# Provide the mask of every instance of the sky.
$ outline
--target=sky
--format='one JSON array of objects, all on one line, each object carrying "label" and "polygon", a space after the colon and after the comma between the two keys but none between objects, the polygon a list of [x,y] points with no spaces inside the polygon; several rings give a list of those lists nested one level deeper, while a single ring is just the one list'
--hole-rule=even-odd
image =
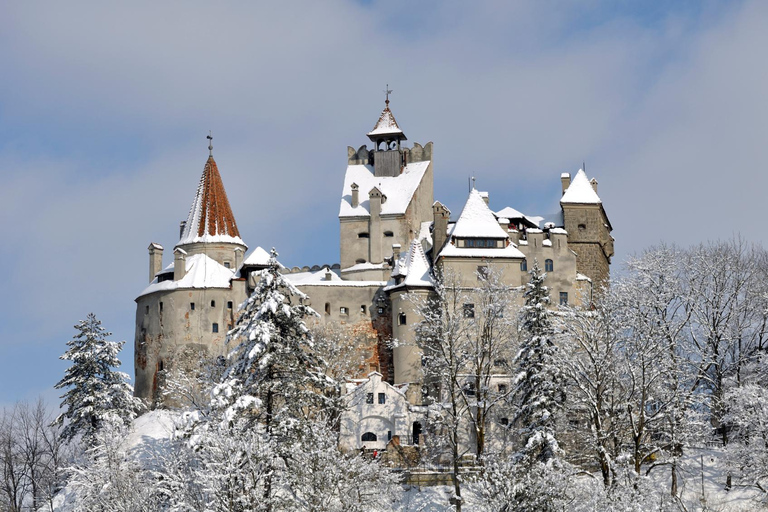
[{"label": "sky", "polygon": [[475,176],[478,189],[489,191],[492,210],[510,206],[532,216],[557,211],[561,172],[575,173],[585,163],[588,176],[595,178],[616,239],[615,272],[630,255],[660,243],[693,244],[735,236],[766,244],[765,197],[768,186],[768,71],[764,54],[768,44],[768,2],[758,1],[635,2],[627,0],[541,1],[342,0],[278,2],[246,1],[18,2],[0,0],[0,340],[0,406],[41,396],[55,404],[60,392],[53,389],[68,365],[60,360],[77,322],[93,311],[116,340],[126,340],[122,370],[133,376],[134,299],[147,284],[149,242],[166,246],[164,265],[170,263],[180,221],[186,217],[208,154],[206,135],[212,131],[215,156],[243,239],[251,247],[276,247],[287,266],[338,262],[338,208],[348,146],[361,147],[384,105],[384,88],[389,84],[393,114],[411,142],[434,142],[435,196],[457,216],[467,196],[468,177]]}]

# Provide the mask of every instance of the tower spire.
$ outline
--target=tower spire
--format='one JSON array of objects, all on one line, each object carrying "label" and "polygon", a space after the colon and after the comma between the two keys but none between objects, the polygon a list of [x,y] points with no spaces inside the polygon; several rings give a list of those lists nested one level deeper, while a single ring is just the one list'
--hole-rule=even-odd
[{"label": "tower spire", "polygon": [[212,143],[212,139],[213,139],[210,129],[209,131],[209,135],[206,137],[209,141],[208,150],[209,148],[209,156],[212,156],[212,150],[213,148]]}]

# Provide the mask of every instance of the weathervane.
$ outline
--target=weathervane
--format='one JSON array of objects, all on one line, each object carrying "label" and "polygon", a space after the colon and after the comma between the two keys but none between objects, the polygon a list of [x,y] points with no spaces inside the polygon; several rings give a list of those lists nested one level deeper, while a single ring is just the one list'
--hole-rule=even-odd
[{"label": "weathervane", "polygon": [[386,98],[385,102],[388,107],[389,104],[389,93],[390,95],[393,91],[390,89],[389,88],[388,84],[386,84],[385,95],[386,93]]},{"label": "weathervane", "polygon": [[212,148],[213,150],[212,141],[213,138],[210,129],[209,131],[209,135],[206,137],[209,141],[209,147],[208,145],[209,152],[209,156],[212,156]]}]

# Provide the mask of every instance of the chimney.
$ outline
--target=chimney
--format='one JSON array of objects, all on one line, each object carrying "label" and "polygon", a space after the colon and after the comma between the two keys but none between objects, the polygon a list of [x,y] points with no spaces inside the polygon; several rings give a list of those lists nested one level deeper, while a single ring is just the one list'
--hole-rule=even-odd
[{"label": "chimney", "polygon": [[510,221],[508,218],[500,218],[499,217],[498,222],[502,229],[504,230],[505,234],[508,233]]},{"label": "chimney", "polygon": [[162,263],[163,247],[159,244],[153,242],[148,247],[150,259],[149,264],[149,282],[153,282],[155,274],[162,269]]},{"label": "chimney", "polygon": [[396,263],[400,258],[401,248],[401,244],[394,244],[392,245],[393,255],[393,267]]},{"label": "chimney", "polygon": [[332,279],[332,274],[331,270],[327,267],[325,267],[325,273],[323,279],[325,281],[331,281]]},{"label": "chimney", "polygon": [[439,252],[445,244],[447,236],[447,227],[450,216],[450,211],[438,201],[434,202],[432,207],[433,211],[433,234],[432,232],[433,241],[432,254],[433,264],[436,263]]},{"label": "chimney", "polygon": [[568,173],[563,173],[561,174],[562,194],[564,194],[567,189],[570,185],[570,179],[571,181],[570,174]]},{"label": "chimney", "polygon": [[359,188],[357,184],[352,182],[351,187],[351,206],[354,208],[358,207],[359,203]]},{"label": "chimney", "polygon": [[374,186],[369,193],[369,209],[370,213],[369,222],[369,236],[368,243],[369,255],[368,260],[372,263],[381,263],[383,255],[382,252],[381,213],[381,206],[386,199],[378,188]]},{"label": "chimney", "polygon": [[186,224],[186,220],[180,222],[180,226],[179,237],[181,239],[183,235]]},{"label": "chimney", "polygon": [[235,271],[239,269],[241,264],[243,260],[243,249],[240,247],[236,247],[234,250],[234,258],[235,262],[234,269]]},{"label": "chimney", "polygon": [[186,271],[185,261],[187,253],[182,248],[177,247],[174,251],[174,281],[179,281],[185,277]]},{"label": "chimney", "polygon": [[596,179],[594,178],[592,178],[590,182],[595,193],[597,194],[598,190],[598,183]]}]

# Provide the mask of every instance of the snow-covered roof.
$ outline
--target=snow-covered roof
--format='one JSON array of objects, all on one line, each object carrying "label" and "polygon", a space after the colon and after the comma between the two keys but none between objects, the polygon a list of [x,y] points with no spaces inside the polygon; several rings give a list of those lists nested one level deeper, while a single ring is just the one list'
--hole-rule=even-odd
[{"label": "snow-covered roof", "polygon": [[484,258],[523,258],[525,257],[515,245],[510,243],[508,246],[502,249],[496,248],[460,248],[450,243],[445,245],[440,253],[440,257],[461,257]]},{"label": "snow-covered roof", "polygon": [[466,203],[457,221],[452,234],[455,237],[469,237],[484,238],[507,239],[508,235],[500,226],[496,218],[477,190],[473,189],[470,193]]},{"label": "snow-covered roof", "polygon": [[296,287],[309,286],[337,286],[360,287],[381,287],[386,285],[387,281],[348,281],[342,280],[336,272],[331,271],[331,280],[325,280],[326,274],[326,268],[315,271],[291,273],[287,273],[282,276]]},{"label": "snow-covered roof", "polygon": [[[140,293],[139,297],[158,291],[164,291],[182,288],[230,288],[230,282],[234,275],[234,270],[226,267],[204,254],[195,254],[186,258],[186,273],[184,277],[178,281],[170,280],[159,282],[157,278],[152,281],[149,286]],[[166,270],[173,267],[171,264]]]},{"label": "snow-covered roof", "polygon": [[386,287],[387,290],[403,287],[432,287],[434,283],[430,271],[430,266],[421,243],[418,239],[414,239],[411,243],[408,251],[404,258],[397,262],[396,268],[393,271],[392,275],[397,277],[404,276],[404,279],[398,284]]},{"label": "snow-covered roof", "polygon": [[496,217],[500,218],[515,219],[524,219],[533,224],[538,226],[540,221],[542,217],[528,216],[517,210],[511,207],[506,207],[503,209],[495,212]]},{"label": "snow-covered roof", "polygon": [[382,137],[388,135],[396,135],[403,140],[407,140],[403,132],[399,127],[387,103],[380,116],[371,132],[367,133],[368,137],[374,140],[378,137]]},{"label": "snow-covered roof", "polygon": [[243,266],[266,266],[269,264],[270,254],[260,246],[258,246],[250,252],[245,258],[243,262]]},{"label": "snow-covered roof", "polygon": [[215,161],[210,155],[204,167],[202,176],[182,233],[178,245],[202,242],[207,243],[217,243],[224,242],[245,245],[241,238]]},{"label": "snow-covered roof", "polygon": [[[346,171],[342,193],[339,217],[349,217],[370,216],[368,193],[376,186],[386,198],[381,204],[381,214],[404,214],[430,163],[429,161],[408,163],[400,175],[392,177],[388,176],[380,177],[374,176],[373,167],[365,165],[349,165]],[[360,199],[359,205],[353,208],[351,203],[353,182],[359,186]]]},{"label": "snow-covered roof", "polygon": [[592,186],[583,169],[578,171],[563,195],[560,201],[561,204],[598,204],[602,202]]},{"label": "snow-covered roof", "polygon": [[385,263],[380,263],[376,264],[368,262],[364,262],[362,263],[358,263],[348,268],[342,269],[342,272],[347,272],[369,270],[378,270],[383,269],[389,266]]}]

